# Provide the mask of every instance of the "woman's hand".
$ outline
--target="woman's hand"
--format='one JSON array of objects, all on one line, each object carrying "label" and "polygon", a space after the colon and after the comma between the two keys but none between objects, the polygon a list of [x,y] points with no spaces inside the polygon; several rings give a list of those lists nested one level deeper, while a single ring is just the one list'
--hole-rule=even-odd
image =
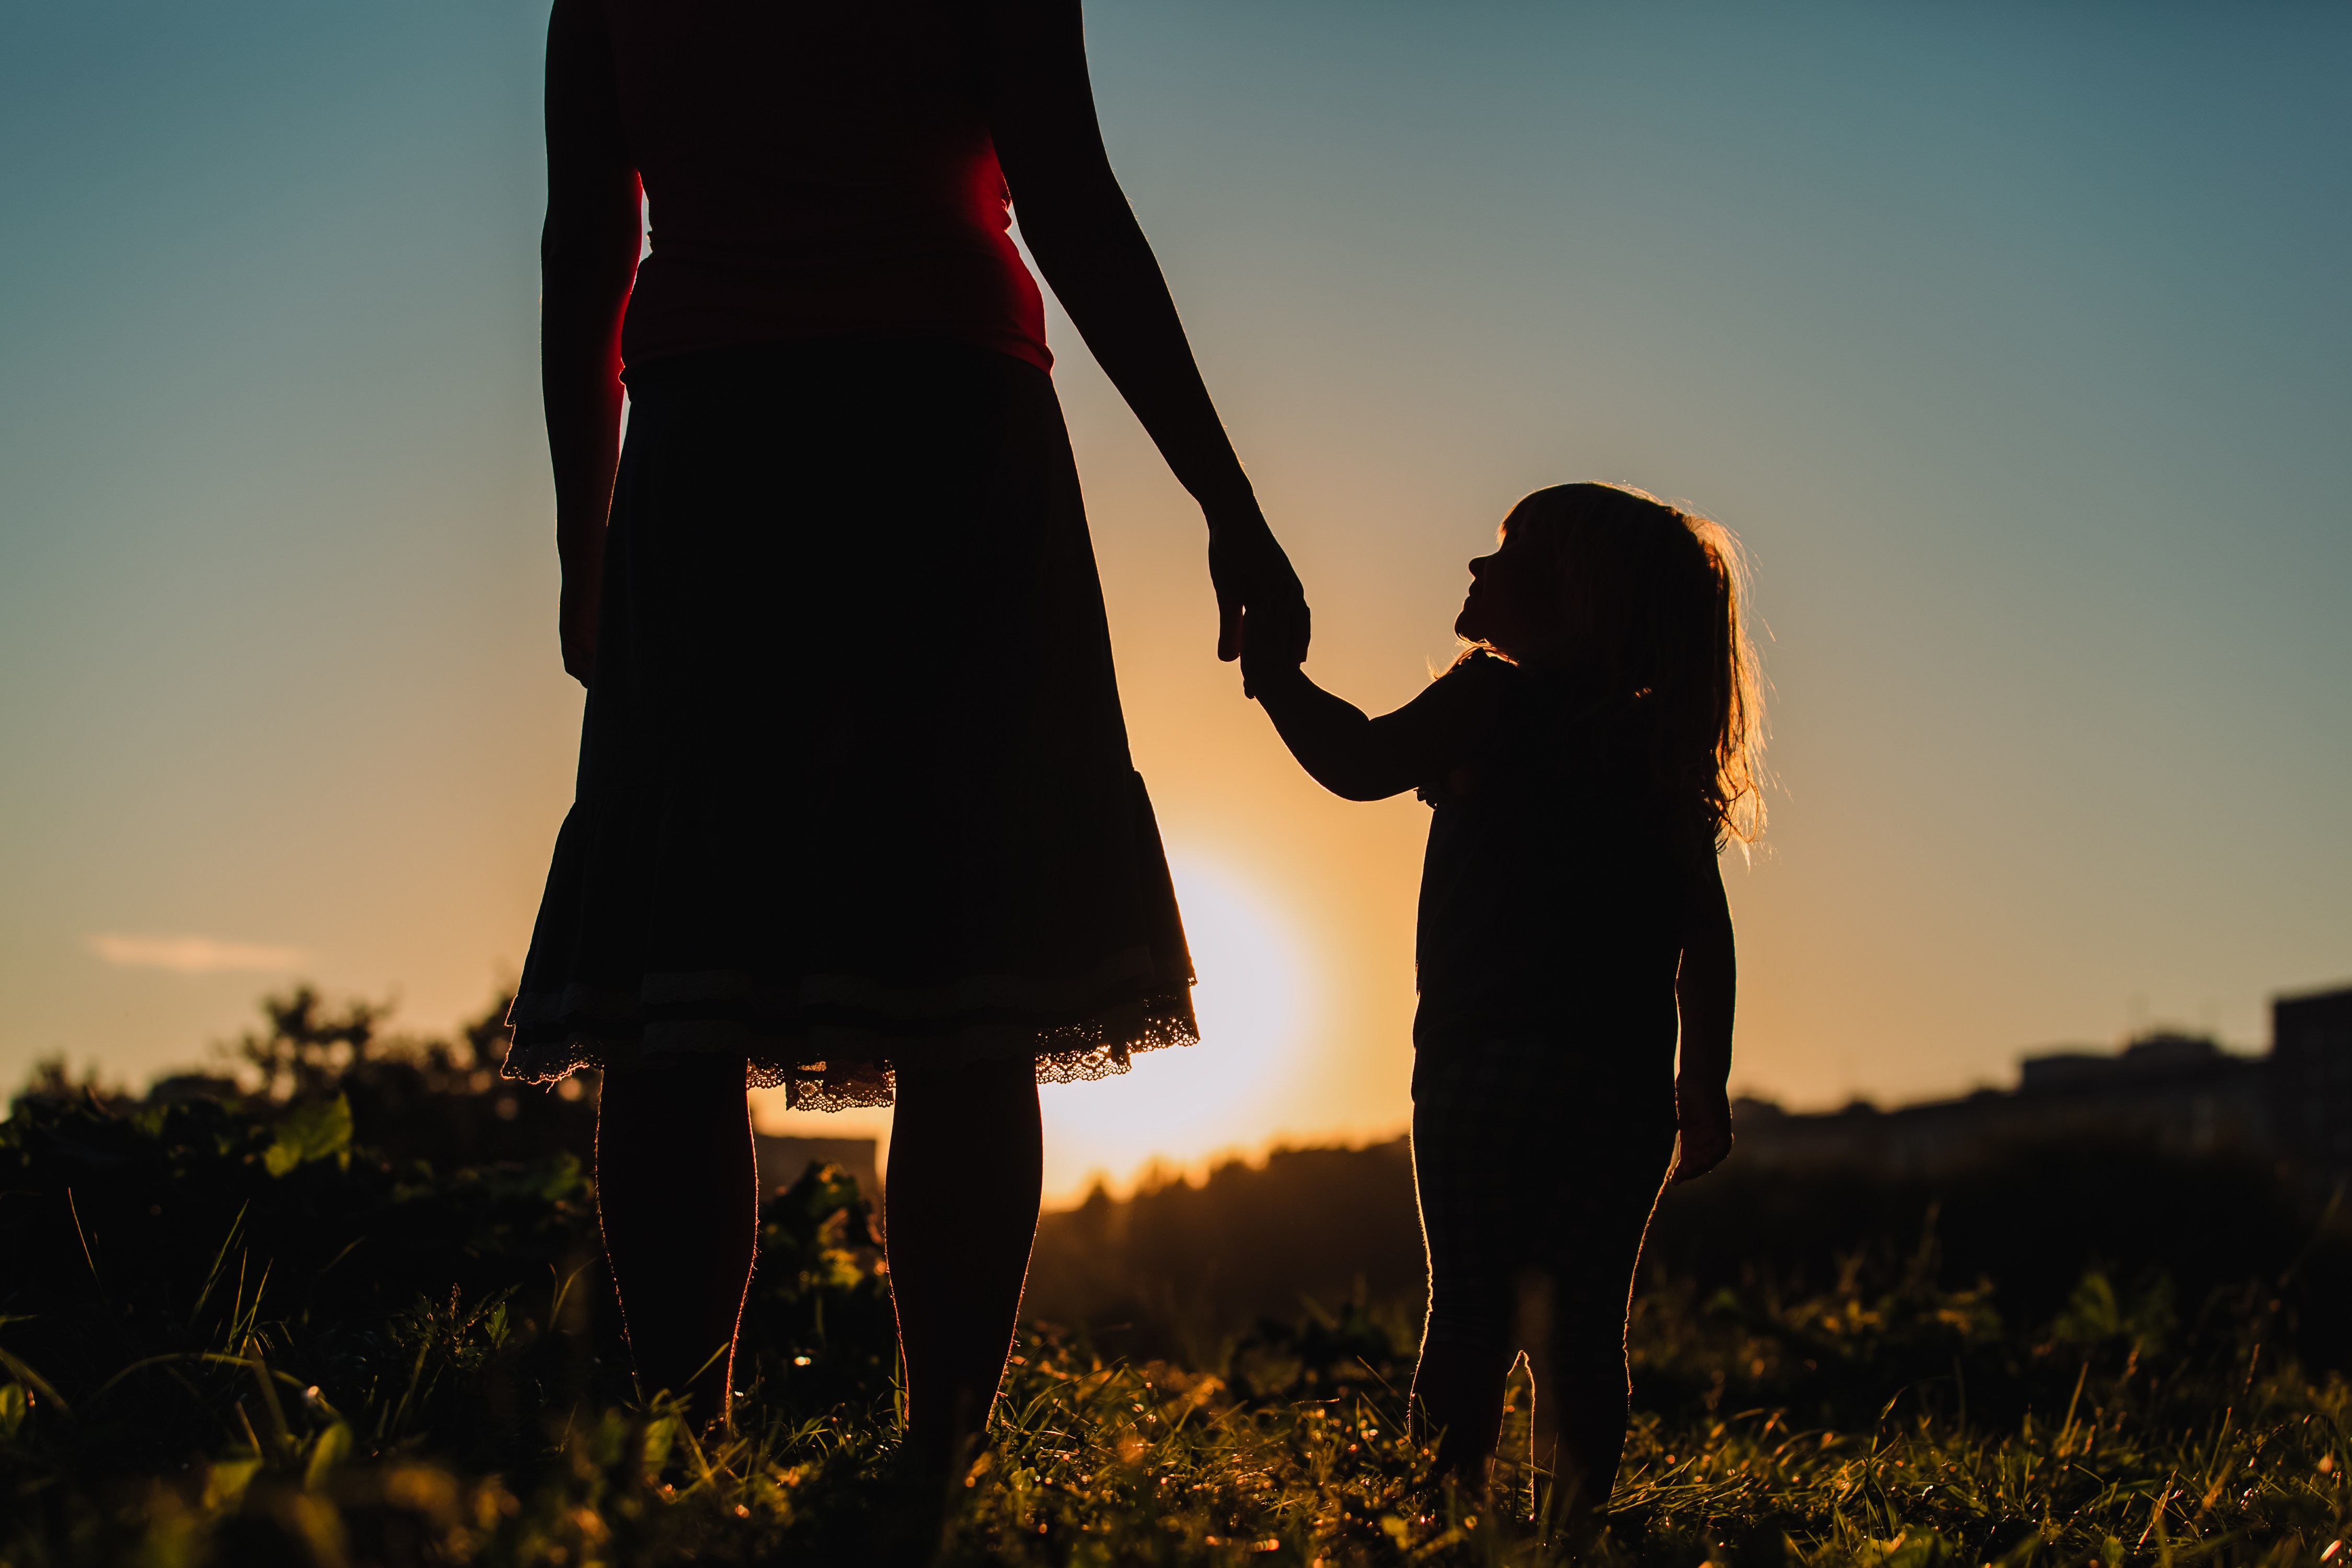
[{"label": "woman's hand", "polygon": [[1721,1083],[1692,1083],[1686,1075],[1677,1078],[1676,1095],[1679,1140],[1669,1180],[1677,1184],[1696,1179],[1720,1165],[1731,1151],[1733,1137],[1727,1092]]},{"label": "woman's hand", "polygon": [[1280,660],[1294,667],[1305,661],[1311,636],[1311,616],[1298,576],[1259,511],[1254,506],[1210,517],[1209,567],[1219,611],[1218,658],[1228,663],[1241,658],[1246,646],[1255,659]]},{"label": "woman's hand", "polygon": [[564,575],[560,604],[560,633],[564,670],[584,687],[588,685],[594,667],[598,638],[601,590],[601,570],[567,569]]}]

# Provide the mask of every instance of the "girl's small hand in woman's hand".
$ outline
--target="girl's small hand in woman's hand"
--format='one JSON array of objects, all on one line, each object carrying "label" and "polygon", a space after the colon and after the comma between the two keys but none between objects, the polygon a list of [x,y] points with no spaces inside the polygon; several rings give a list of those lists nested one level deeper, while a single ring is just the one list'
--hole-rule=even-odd
[{"label": "girl's small hand in woman's hand", "polygon": [[1271,652],[1295,665],[1304,662],[1311,635],[1311,618],[1297,574],[1255,505],[1210,518],[1209,567],[1219,609],[1218,658],[1228,663],[1241,657],[1246,641],[1256,639],[1258,654]]},{"label": "girl's small hand in woman's hand", "polygon": [[1722,1085],[1702,1086],[1677,1081],[1676,1093],[1679,1141],[1669,1180],[1675,1184],[1689,1182],[1712,1171],[1727,1158],[1733,1145],[1731,1113],[1727,1091]]},{"label": "girl's small hand in woman's hand", "polygon": [[1251,607],[1240,660],[1245,698],[1263,699],[1273,690],[1291,681],[1305,681],[1302,656],[1306,637],[1303,617],[1308,613],[1302,601],[1293,612],[1278,612],[1270,608]]}]

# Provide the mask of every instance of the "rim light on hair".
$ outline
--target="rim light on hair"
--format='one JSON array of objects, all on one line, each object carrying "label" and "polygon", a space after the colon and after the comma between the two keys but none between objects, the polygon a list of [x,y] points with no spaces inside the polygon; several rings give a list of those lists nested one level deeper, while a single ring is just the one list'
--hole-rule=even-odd
[{"label": "rim light on hair", "polygon": [[1763,752],[1767,734],[1760,668],[1745,620],[1748,584],[1747,559],[1731,530],[1702,513],[1679,508],[1633,486],[1578,482],[1535,491],[1514,507],[1504,531],[1546,549],[1559,568],[1560,623],[1577,664],[1612,699],[1633,704],[1653,780],[1706,812],[1719,838],[1752,846],[1765,826]]}]

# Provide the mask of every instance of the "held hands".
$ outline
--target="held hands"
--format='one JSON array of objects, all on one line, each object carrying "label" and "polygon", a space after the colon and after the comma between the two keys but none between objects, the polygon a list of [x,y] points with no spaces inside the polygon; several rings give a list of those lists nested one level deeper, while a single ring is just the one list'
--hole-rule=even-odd
[{"label": "held hands", "polygon": [[1696,1084],[1686,1077],[1677,1077],[1676,1098],[1679,1141],[1669,1181],[1679,1185],[1708,1173],[1727,1158],[1733,1145],[1730,1106],[1724,1084]]},{"label": "held hands", "polygon": [[1296,668],[1305,660],[1311,634],[1311,618],[1297,575],[1255,504],[1210,517],[1209,566],[1219,610],[1218,658],[1224,662],[1244,658],[1245,681],[1253,666]]}]

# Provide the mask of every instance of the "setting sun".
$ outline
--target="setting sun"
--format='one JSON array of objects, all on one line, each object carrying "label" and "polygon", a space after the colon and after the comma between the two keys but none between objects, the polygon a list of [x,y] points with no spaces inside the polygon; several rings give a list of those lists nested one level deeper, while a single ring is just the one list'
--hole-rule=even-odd
[{"label": "setting sun", "polygon": [[[1171,867],[1197,977],[1193,998],[1202,1037],[1194,1047],[1140,1053],[1127,1074],[1092,1084],[1048,1085],[1040,1091],[1045,1127],[1045,1199],[1048,1207],[1076,1203],[1097,1180],[1122,1194],[1149,1168],[1198,1173],[1218,1153],[1256,1152],[1286,1131],[1285,1117],[1297,1099],[1292,1081],[1307,1063],[1307,1041],[1318,1020],[1320,980],[1312,946],[1301,937],[1296,919],[1240,869],[1180,848],[1171,853]],[[892,1116],[887,1109],[826,1113],[788,1110],[782,1090],[753,1095],[755,1121],[763,1132],[819,1138],[875,1137],[886,1167]]]},{"label": "setting sun", "polygon": [[1300,1062],[1302,1037],[1314,1012],[1315,975],[1294,922],[1239,871],[1179,850],[1171,858],[1197,978],[1193,999],[1202,1038],[1193,1047],[1140,1055],[1128,1075],[1093,1086],[1050,1086],[1042,1091],[1045,1130],[1045,1193],[1048,1205],[1076,1200],[1097,1175],[1120,1191],[1152,1163],[1192,1170],[1219,1152],[1252,1148],[1280,1130],[1270,1121],[1288,1098],[1276,1093]]}]

